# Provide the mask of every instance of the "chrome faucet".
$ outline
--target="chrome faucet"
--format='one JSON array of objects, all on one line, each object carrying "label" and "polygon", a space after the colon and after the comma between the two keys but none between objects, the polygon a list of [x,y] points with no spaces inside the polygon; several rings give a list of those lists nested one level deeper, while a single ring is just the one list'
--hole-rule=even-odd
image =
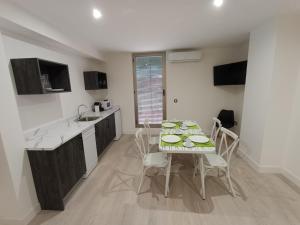
[{"label": "chrome faucet", "polygon": [[85,112],[81,112],[80,114],[80,108],[83,107],[85,107],[88,111],[88,106],[84,105],[86,104],[82,104],[78,106],[77,111],[78,120],[80,120],[84,113]]}]

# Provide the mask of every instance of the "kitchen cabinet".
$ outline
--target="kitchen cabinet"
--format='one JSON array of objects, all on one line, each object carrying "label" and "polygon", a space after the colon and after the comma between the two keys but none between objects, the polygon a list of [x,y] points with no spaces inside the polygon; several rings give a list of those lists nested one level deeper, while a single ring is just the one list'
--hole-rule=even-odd
[{"label": "kitchen cabinet", "polygon": [[16,59],[10,59],[15,82],[18,95],[40,94],[44,94],[64,92],[71,92],[71,86],[70,82],[69,75],[68,65],[60,63],[53,62],[37,58],[20,58]]},{"label": "kitchen cabinet", "polygon": [[27,151],[30,163],[38,198],[42,209],[47,210],[64,210],[64,198],[71,190],[78,181],[79,181],[86,171],[86,167],[82,137],[82,135],[80,134],[62,145],[56,149],[51,151],[43,151],[29,150]]},{"label": "kitchen cabinet", "polygon": [[106,73],[95,71],[86,71],[85,73],[84,71],[84,76],[85,90],[94,90],[103,89],[107,89],[107,80]]},{"label": "kitchen cabinet", "polygon": [[116,135],[115,124],[115,119],[114,114],[111,114],[111,115],[102,120],[95,125],[96,137],[97,151],[98,157],[105,149],[113,140]]}]

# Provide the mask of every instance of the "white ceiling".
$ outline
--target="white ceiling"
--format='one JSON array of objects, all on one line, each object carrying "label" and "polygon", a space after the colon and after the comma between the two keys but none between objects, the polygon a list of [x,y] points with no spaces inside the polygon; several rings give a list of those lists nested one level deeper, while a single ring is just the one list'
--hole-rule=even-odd
[{"label": "white ceiling", "polygon": [[[11,0],[15,3],[38,17],[51,24],[68,35],[81,41],[91,44],[96,48],[102,51],[151,51],[172,49],[227,45],[241,42],[247,39],[251,30],[269,18],[284,13],[288,13],[299,8],[300,0],[224,0],[224,5],[220,8],[215,8],[212,3],[212,0],[93,0]],[[92,7],[100,9],[104,17],[99,20],[94,20],[92,16]]]}]

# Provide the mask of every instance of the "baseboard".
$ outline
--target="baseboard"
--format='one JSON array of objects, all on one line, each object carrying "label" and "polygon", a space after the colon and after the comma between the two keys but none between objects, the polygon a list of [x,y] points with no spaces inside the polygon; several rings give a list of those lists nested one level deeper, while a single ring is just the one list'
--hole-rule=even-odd
[{"label": "baseboard", "polygon": [[255,170],[260,173],[265,173],[280,174],[282,175],[291,182],[297,186],[300,187],[300,178],[295,175],[291,172],[289,170],[278,167],[265,165],[261,165],[254,161],[249,155],[244,152],[240,150],[236,153],[247,162],[249,166]]},{"label": "baseboard", "polygon": [[259,164],[253,160],[249,155],[244,152],[240,150],[239,151],[238,149],[237,154],[247,162],[249,166],[253,168],[255,170],[259,172],[260,171],[259,166]]},{"label": "baseboard", "polygon": [[297,186],[300,187],[300,177],[298,177],[288,170],[286,169],[282,169],[282,170],[281,174],[291,182]]},{"label": "baseboard", "polygon": [[38,202],[32,209],[24,218],[23,221],[22,219],[23,224],[27,225],[41,210],[40,204]]},{"label": "baseboard", "polygon": [[0,224],[3,225],[25,225],[29,224],[32,219],[39,213],[41,209],[39,204],[36,205],[36,206],[32,208],[30,212],[22,219],[14,219],[8,218],[4,219],[0,219]]}]

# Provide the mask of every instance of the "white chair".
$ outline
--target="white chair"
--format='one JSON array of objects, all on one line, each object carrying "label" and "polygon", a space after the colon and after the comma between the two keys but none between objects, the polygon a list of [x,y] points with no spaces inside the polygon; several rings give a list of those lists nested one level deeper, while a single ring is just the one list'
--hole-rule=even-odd
[{"label": "white chair", "polygon": [[146,132],[147,138],[147,144],[150,150],[152,149],[152,147],[159,144],[159,136],[152,136],[150,125],[150,123],[148,119],[145,119],[144,122],[144,127]]},{"label": "white chair", "polygon": [[138,189],[138,195],[140,192],[140,190],[143,183],[143,179],[146,172],[149,168],[166,168],[168,164],[168,161],[167,154],[160,152],[151,153],[149,152],[149,148],[145,146],[143,135],[143,129],[141,128],[137,130],[135,137],[135,141],[140,154],[142,160],[143,166],[140,183]]},{"label": "white chair", "polygon": [[210,137],[213,142],[216,143],[217,141],[218,135],[222,126],[222,124],[220,120],[218,118],[214,117],[213,118],[213,126],[212,128]]},{"label": "white chair", "polygon": [[[217,144],[217,140],[220,130],[222,126],[221,122],[218,118],[214,117],[212,118],[213,122],[213,126],[211,132],[210,139],[215,145]],[[197,172],[197,165],[199,164],[198,159],[196,155],[193,155],[194,163],[194,170],[193,177],[195,177]],[[218,173],[219,175],[219,172]]]},{"label": "white chair", "polygon": [[[202,190],[202,195],[204,199],[205,197],[205,178],[208,172],[213,169],[217,169],[224,172],[226,176],[226,178],[228,182],[229,189],[234,197],[236,196],[235,191],[232,185],[231,177],[230,172],[230,162],[232,154],[237,145],[239,141],[239,139],[237,135],[231,131],[225,128],[221,128],[221,132],[222,134],[220,143],[218,153],[212,154],[205,154],[205,159],[204,163],[199,163],[197,168],[200,170],[201,178],[201,182],[204,183],[204,190]],[[228,142],[227,139],[228,137],[232,139],[232,143],[228,146]]]}]

